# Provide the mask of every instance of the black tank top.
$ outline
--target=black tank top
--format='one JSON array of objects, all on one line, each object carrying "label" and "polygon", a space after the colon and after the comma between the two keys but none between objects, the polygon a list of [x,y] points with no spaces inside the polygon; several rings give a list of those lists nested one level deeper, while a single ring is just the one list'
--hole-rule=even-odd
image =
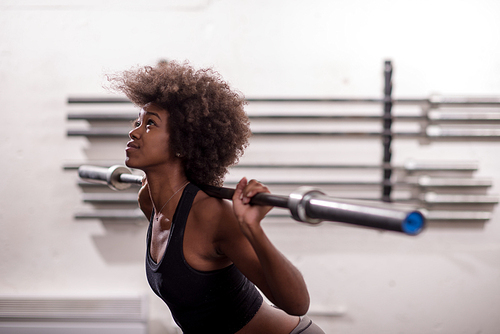
[{"label": "black tank top", "polygon": [[191,267],[184,258],[183,249],[183,239],[186,222],[194,199],[200,188],[190,183],[184,190],[172,220],[172,224],[165,253],[158,263],[154,262],[150,254],[152,218],[150,222],[147,237],[146,273],[149,284],[153,290],[168,306],[176,323],[186,334],[207,333],[228,334],[236,332],[245,326],[255,315],[263,302],[263,298],[254,285],[238,270],[234,264],[219,270],[211,271],[199,271]]}]

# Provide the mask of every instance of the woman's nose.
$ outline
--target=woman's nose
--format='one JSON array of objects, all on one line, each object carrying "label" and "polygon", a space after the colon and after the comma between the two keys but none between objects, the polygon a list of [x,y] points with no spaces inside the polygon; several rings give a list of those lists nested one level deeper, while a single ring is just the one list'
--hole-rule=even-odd
[{"label": "woman's nose", "polygon": [[138,139],[140,136],[140,126],[138,126],[134,128],[130,131],[129,132],[129,137],[132,139]]}]

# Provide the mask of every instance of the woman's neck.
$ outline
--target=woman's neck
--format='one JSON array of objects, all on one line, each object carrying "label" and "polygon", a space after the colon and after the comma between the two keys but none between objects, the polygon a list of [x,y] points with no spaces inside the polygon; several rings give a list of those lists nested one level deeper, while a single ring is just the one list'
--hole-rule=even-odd
[{"label": "woman's neck", "polygon": [[187,184],[188,181],[183,169],[180,165],[178,166],[170,166],[166,168],[145,171],[146,176],[149,187],[150,195],[155,209],[158,210],[172,197],[172,195],[182,187]]}]

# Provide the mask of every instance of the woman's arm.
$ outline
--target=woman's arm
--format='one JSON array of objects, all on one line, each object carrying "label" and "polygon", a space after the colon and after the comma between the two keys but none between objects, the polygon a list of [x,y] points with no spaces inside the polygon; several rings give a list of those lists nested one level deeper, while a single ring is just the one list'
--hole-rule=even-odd
[{"label": "woman's arm", "polygon": [[262,228],[260,222],[272,207],[254,206],[249,204],[251,197],[260,192],[270,192],[266,187],[254,180],[249,182],[244,178],[238,183],[233,199],[233,208],[240,231],[232,231],[230,238],[222,244],[222,250],[248,278],[256,284],[271,302],[288,313],[294,315],[302,315],[306,313],[309,307],[309,294],[303,276],[299,271],[270,241]]}]

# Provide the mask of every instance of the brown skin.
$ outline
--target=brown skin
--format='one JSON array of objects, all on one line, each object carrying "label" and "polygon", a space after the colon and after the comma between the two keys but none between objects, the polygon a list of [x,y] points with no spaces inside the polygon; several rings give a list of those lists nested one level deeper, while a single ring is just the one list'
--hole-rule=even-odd
[{"label": "brown skin", "polygon": [[[309,295],[302,274],[275,247],[267,237],[260,223],[271,207],[249,205],[250,198],[258,193],[270,191],[265,186],[254,180],[248,182],[244,177],[237,185],[232,204],[228,201],[211,197],[201,191],[196,196],[186,224],[183,250],[186,260],[191,267],[201,271],[209,271],[224,268],[234,263],[240,271],[254,283],[279,309],[264,303],[254,318],[241,330],[238,334],[255,333],[287,334],[300,322],[298,316],[306,313],[309,306]],[[127,154],[126,163],[129,167],[142,169],[146,175],[145,182],[139,193],[139,205],[146,217],[150,218],[154,208],[161,208],[174,193],[185,184],[187,180],[182,161],[171,149],[169,143],[168,112],[154,105],[146,105],[141,112],[135,128],[129,133],[131,140],[127,146]],[[152,227],[151,256],[157,263],[162,257],[166,248],[171,225],[171,221],[182,192],[180,190],[159,213],[156,209]]]}]

